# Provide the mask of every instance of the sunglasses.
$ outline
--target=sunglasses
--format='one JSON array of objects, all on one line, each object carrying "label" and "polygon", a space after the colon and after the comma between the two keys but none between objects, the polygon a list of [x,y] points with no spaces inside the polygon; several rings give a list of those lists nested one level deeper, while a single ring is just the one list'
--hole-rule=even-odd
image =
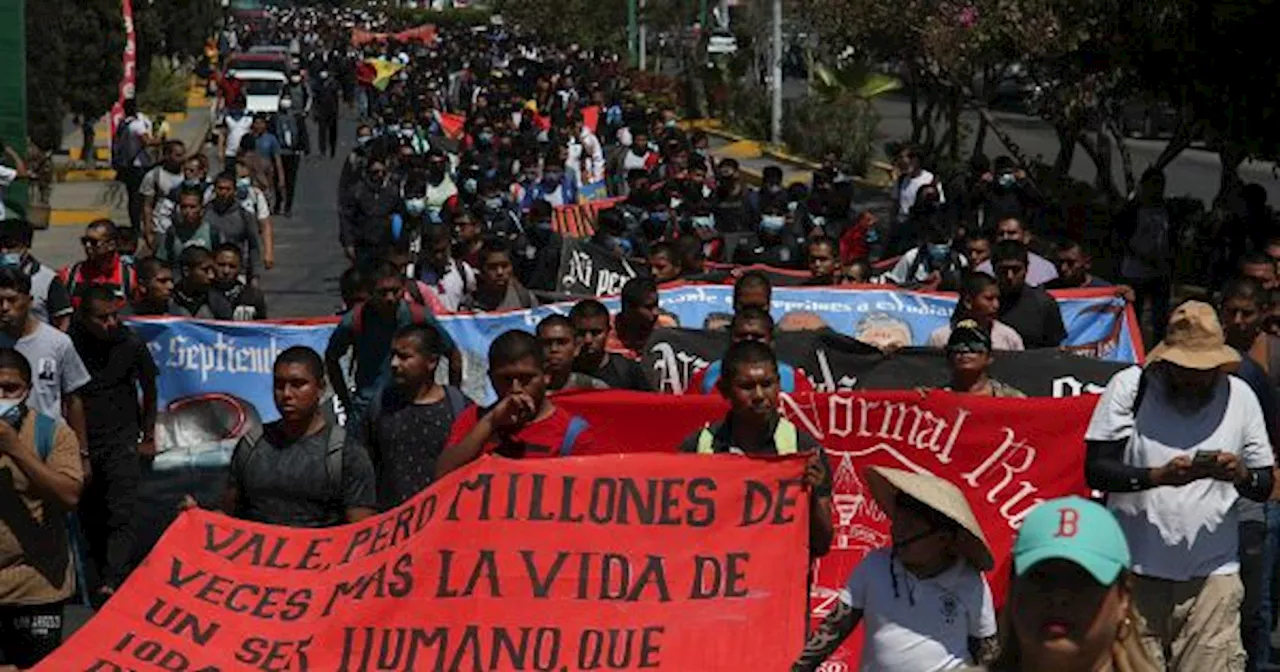
[{"label": "sunglasses", "polygon": [[947,347],[948,354],[986,354],[990,352],[990,348],[981,343],[971,342],[955,344]]},{"label": "sunglasses", "polygon": [[104,247],[111,242],[109,239],[100,240],[92,238],[86,236],[81,238],[80,241],[84,247],[99,248]]}]

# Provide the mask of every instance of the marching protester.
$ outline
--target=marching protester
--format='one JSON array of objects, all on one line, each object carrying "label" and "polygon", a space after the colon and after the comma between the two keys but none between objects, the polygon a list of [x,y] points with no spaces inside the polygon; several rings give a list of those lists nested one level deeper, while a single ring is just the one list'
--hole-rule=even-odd
[{"label": "marching protester", "polygon": [[952,248],[953,236],[948,222],[939,214],[930,219],[922,236],[919,245],[904,252],[893,268],[881,276],[882,280],[900,286],[932,290],[955,291],[961,283],[961,277],[967,267],[967,259]]},{"label": "marching protester", "polygon": [[0,267],[17,268],[31,280],[32,312],[38,319],[64,331],[68,326],[73,310],[69,294],[55,269],[43,264],[30,253],[34,233],[31,223],[22,219],[0,220]]},{"label": "marching protester", "polygon": [[768,278],[762,271],[752,270],[745,273],[735,281],[733,292],[733,308],[736,313],[748,307],[754,307],[770,312],[772,305],[772,286]]},{"label": "marching protester", "polygon": [[318,353],[303,346],[293,346],[278,354],[273,366],[273,398],[281,419],[251,431],[239,440],[232,455],[228,483],[219,503],[201,503],[188,494],[183,500],[182,509],[211,505],[236,518],[273,525],[303,528],[322,528],[360,521],[375,513],[377,500],[374,471],[365,447],[347,439],[343,427],[329,421],[320,404],[325,388],[324,366]]},{"label": "marching protester", "polygon": [[[181,251],[187,247],[196,246],[212,249],[224,242],[221,233],[205,215],[206,209],[203,203],[203,194],[195,188],[183,187],[178,197],[178,218],[164,235],[154,253],[155,258],[169,263],[171,268],[176,269]],[[218,178],[214,187],[215,191],[234,193],[234,179],[224,175]],[[221,200],[219,205],[209,207],[225,207],[224,215],[235,209],[232,216],[237,217],[243,216],[239,205],[225,199]]]},{"label": "marching protester", "polygon": [[[167,229],[168,221],[174,206],[169,201],[169,195],[186,180],[185,164],[187,157],[185,145],[179,140],[168,140],[161,147],[161,160],[143,176],[139,189],[142,198],[141,229],[146,240],[153,241],[155,233]],[[158,217],[165,220],[163,226],[157,221]]]},{"label": "marching protester", "polygon": [[1240,363],[1240,354],[1228,344],[1213,308],[1203,303],[1189,300],[1172,312],[1163,342],[1149,353],[1145,367],[1131,367],[1113,375],[1095,409],[1086,434],[1085,476],[1091,488],[1109,493],[1107,502],[1129,541],[1135,575],[1133,597],[1140,619],[1140,636],[1159,665],[1173,671],[1220,669],[1244,670],[1247,655],[1241,641],[1240,606],[1245,594],[1240,577],[1237,500],[1241,497],[1264,502],[1272,493],[1274,460],[1265,421],[1256,396],[1245,382],[1225,372]]},{"label": "marching protester", "polygon": [[192,246],[184,249],[178,259],[182,277],[176,283],[171,297],[173,309],[180,315],[198,318],[222,320],[234,320],[235,312],[233,305],[224,294],[214,289],[215,266],[213,254],[206,248],[199,246]]},{"label": "marching protester", "polygon": [[2,490],[10,515],[0,516],[0,648],[0,653],[9,664],[25,668],[33,667],[58,647],[62,640],[65,602],[74,594],[77,583],[67,525],[62,521],[66,513],[76,510],[87,476],[83,469],[79,439],[64,421],[43,413],[28,402],[33,389],[33,370],[26,357],[10,347],[0,347],[0,442],[0,476],[7,482]]},{"label": "marching protester", "polygon": [[808,460],[804,481],[810,493],[809,549],[811,558],[822,557],[830,549],[833,531],[831,513],[831,472],[822,447],[815,438],[778,413],[779,369],[775,355],[769,345],[751,339],[733,344],[725,354],[717,390],[732,406],[722,421],[706,425],[680,443],[679,452],[707,455],[725,453],[740,455],[806,455]]},{"label": "marching protester", "polygon": [[[462,381],[462,355],[446,331],[441,330],[433,315],[422,306],[405,299],[405,278],[393,264],[383,261],[374,265],[366,280],[370,289],[368,301],[354,305],[343,317],[331,335],[325,354],[325,365],[335,393],[347,415],[347,421],[356,427],[362,420],[364,410],[390,375],[391,336],[399,327],[410,324],[423,324],[438,330],[442,341],[442,352],[446,354],[449,364],[448,372],[450,384],[458,387]],[[351,388],[347,384],[341,360],[349,352],[353,354],[354,368]]]},{"label": "marching protester", "polygon": [[1012,551],[1012,583],[1006,600],[999,651],[994,661],[970,672],[1074,672],[1086,670],[1111,670],[1115,672],[1157,672],[1165,667],[1157,664],[1143,644],[1138,625],[1142,617],[1136,606],[1129,542],[1113,515],[1103,506],[1079,497],[1066,497],[1043,502],[1030,511],[1019,528]]},{"label": "marching protester", "polygon": [[90,473],[88,463],[85,410],[78,390],[91,381],[91,377],[69,337],[63,332],[37,319],[30,311],[32,300],[30,279],[14,267],[0,267],[0,347],[11,347],[23,355],[31,364],[36,377],[29,380],[30,394],[25,401],[33,410],[56,419],[65,420],[77,436],[85,463],[86,479]]},{"label": "marching protester", "polygon": [[1011,398],[1022,398],[1026,396],[1022,391],[989,376],[988,371],[994,360],[992,340],[987,330],[973,319],[965,319],[957,322],[951,331],[945,346],[945,351],[950,371],[949,381],[943,389],[954,392],[984,396]]},{"label": "marching protester", "polygon": [[1057,244],[1055,249],[1058,277],[1044,284],[1046,289],[1066,289],[1104,287],[1109,287],[1113,284],[1092,274],[1092,254],[1079,242],[1068,239]]},{"label": "marching protester", "polygon": [[409,324],[396,329],[391,338],[391,382],[372,398],[360,428],[362,434],[360,444],[366,447],[376,475],[378,509],[384,511],[399,505],[432,483],[435,477],[437,461],[444,448],[453,423],[471,403],[459,388],[436,383],[436,371],[442,352],[443,341],[437,329],[427,325]]},{"label": "marching protester", "polygon": [[440,225],[426,226],[422,233],[422,254],[418,268],[418,276],[434,294],[446,310],[453,312],[458,311],[464,300],[476,292],[477,280],[477,271],[464,261],[454,259],[452,255],[452,242],[447,227]]},{"label": "marching protester", "polygon": [[120,300],[111,288],[99,285],[86,288],[68,334],[91,377],[77,392],[85,408],[86,431],[93,478],[83,493],[81,519],[96,577],[95,599],[100,601],[114,594],[132,569],[137,534],[135,511],[144,463],[156,455],[155,435],[158,371],[150,350],[119,317]]},{"label": "marching protester", "polygon": [[514,268],[511,248],[507,242],[497,237],[491,237],[485,241],[478,255],[479,262],[474,291],[463,299],[459,305],[460,311],[485,312],[531,308],[538,305],[538,301],[514,275]]},{"label": "marching protester", "polygon": [[170,265],[155,257],[147,257],[139,261],[136,268],[139,285],[136,294],[124,309],[124,314],[132,316],[147,316],[178,315],[172,303],[172,298],[175,285],[174,274]]},{"label": "marching protester", "polygon": [[891,547],[871,550],[854,569],[834,609],[813,633],[792,670],[813,672],[833,653],[860,623],[864,623],[863,667],[869,669],[892,671],[946,670],[961,667],[968,663],[987,664],[994,660],[998,645],[994,600],[983,572],[994,568],[993,556],[980,524],[958,487],[936,476],[883,467],[870,467],[865,479],[878,506],[890,518]]},{"label": "marching protester", "polygon": [[559,407],[546,395],[548,379],[542,347],[535,336],[523,331],[507,331],[494,340],[488,351],[489,378],[499,400],[489,408],[469,407],[455,422],[444,452],[437,461],[436,477],[441,478],[487,454],[518,459],[559,457],[574,454],[588,454],[594,447],[595,439],[587,421]]},{"label": "marching protester", "polygon": [[659,283],[671,282],[680,278],[684,273],[683,260],[673,244],[663,241],[650,246],[648,252],[648,262],[655,281]]},{"label": "marching protester", "polygon": [[843,283],[844,275],[838,254],[838,246],[833,239],[825,236],[821,236],[808,240],[806,256],[810,277],[806,279],[805,284],[811,286],[831,286]]},{"label": "marching protester", "polygon": [[601,380],[573,370],[577,355],[580,349],[572,322],[564,315],[550,315],[539,321],[535,333],[543,349],[544,365],[548,375],[547,392],[554,392],[579,389],[608,389],[608,385]]},{"label": "marching protester", "polygon": [[85,253],[85,259],[63,268],[59,273],[59,279],[66,288],[74,307],[79,307],[80,295],[85,288],[92,286],[109,286],[119,301],[125,301],[132,295],[137,283],[136,273],[132,262],[125,259],[117,250],[118,238],[117,228],[110,219],[101,219],[88,224],[81,240]]},{"label": "marching protester", "polygon": [[1013,240],[1000,240],[993,248],[991,261],[1000,295],[997,319],[1017,332],[1026,348],[1058,347],[1067,336],[1058,302],[1042,288],[1032,286],[1027,282],[1029,253],[1024,244]]},{"label": "marching protester", "polygon": [[1010,327],[997,319],[1000,309],[1000,290],[996,280],[988,274],[981,272],[969,272],[962,276],[957,304],[949,324],[932,331],[928,339],[929,347],[942,348],[946,346],[952,333],[953,326],[964,320],[973,321],[990,336],[991,346],[997,350],[1025,350],[1021,336]]},{"label": "marching protester", "polygon": [[[1013,217],[1007,217],[996,223],[994,242],[1011,241],[1019,243],[1028,249],[1027,270],[1025,284],[1034,287],[1040,287],[1058,278],[1058,271],[1056,265],[1038,254],[1029,250],[1032,240],[1031,233],[1020,219]],[[995,259],[992,259],[977,266],[976,270],[994,274]]]},{"label": "marching protester", "polygon": [[642,352],[654,330],[658,326],[660,315],[658,286],[652,277],[638,276],[627,281],[623,286],[620,297],[620,310],[615,321],[615,334],[617,338],[617,345],[636,356]]},{"label": "marching protester", "polygon": [[222,295],[232,307],[233,319],[237,321],[267,320],[267,311],[264,293],[260,289],[247,283],[242,274],[242,251],[239,245],[224,241],[214,251],[214,277],[212,283],[212,290]]},{"label": "marching protester", "polygon": [[[747,307],[734,313],[729,329],[731,345],[751,341],[762,343],[772,348],[774,344],[774,321],[767,311],[755,307]],[[815,391],[804,371],[779,360],[777,364],[779,378],[780,392],[791,394]],[[722,373],[723,360],[716,360],[695,374],[689,381],[686,392],[697,394],[711,394],[717,389]]]},{"label": "marching protester", "polygon": [[611,388],[650,391],[651,386],[639,362],[616,352],[612,352],[606,347],[611,337],[612,325],[608,309],[601,302],[591,299],[576,302],[570,311],[569,318],[573,326],[578,352],[573,370],[602,381]]}]

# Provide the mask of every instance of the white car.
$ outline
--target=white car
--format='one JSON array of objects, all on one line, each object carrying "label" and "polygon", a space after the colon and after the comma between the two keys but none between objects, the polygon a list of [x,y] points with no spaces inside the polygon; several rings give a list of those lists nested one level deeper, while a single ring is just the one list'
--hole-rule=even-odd
[{"label": "white car", "polygon": [[226,74],[240,83],[241,91],[245,98],[246,110],[249,114],[265,113],[274,114],[279,111],[281,98],[289,79],[282,73],[271,70],[231,70]]}]

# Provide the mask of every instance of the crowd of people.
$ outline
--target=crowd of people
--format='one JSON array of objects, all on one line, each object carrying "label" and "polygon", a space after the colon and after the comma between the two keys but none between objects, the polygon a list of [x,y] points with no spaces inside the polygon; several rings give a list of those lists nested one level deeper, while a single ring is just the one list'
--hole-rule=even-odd
[{"label": "crowd of people", "polygon": [[[645,106],[613,54],[543,43],[505,28],[445,31],[431,44],[382,39],[356,45],[343,23],[378,29],[386,22],[349,9],[277,11],[273,23],[225,27],[221,56],[252,43],[285,45],[294,65],[279,114],[250,116],[233,83],[223,82],[216,155],[155,136],[132,100],[126,103],[130,223],[97,220],[84,229],[84,260],[53,270],[31,255],[33,229],[21,220],[0,224],[0,476],[8,514],[0,522],[0,661],[29,668],[60,644],[63,607],[81,585],[95,608],[109,601],[137,562],[136,492],[155,451],[157,363],[125,318],[162,315],[242,321],[269,317],[260,279],[275,266],[274,228],[292,217],[300,157],[313,152],[337,159],[337,117],[354,112],[360,123],[335,190],[342,252],[341,317],[325,352],[291,346],[273,362],[275,421],[240,439],[220,501],[182,501],[262,523],[299,527],[339,526],[398,506],[443,476],[489,453],[515,459],[559,457],[592,449],[591,425],[556,404],[555,392],[578,389],[652,390],[637,356],[663,321],[661,283],[706,279],[717,264],[762,265],[806,273],[806,286],[882,284],[959,293],[956,311],[927,341],[945,352],[951,392],[1019,398],[1024,393],[988,375],[998,351],[1060,347],[1068,335],[1051,290],[1112,286],[1093,272],[1091,245],[1081,240],[1048,240],[1034,230],[1044,198],[1012,160],[975,161],[971,176],[944,187],[909,146],[900,150],[892,213],[883,222],[862,211],[838,156],[828,156],[809,184],[785,184],[781,168],[767,167],[757,188],[747,185],[737,161],[712,157],[706,134],[681,128],[676,109]],[[1169,224],[1160,174],[1148,174],[1125,219],[1117,295],[1136,303],[1160,343],[1142,366],[1124,370],[1110,380],[1086,433],[1084,478],[1106,505],[1072,497],[1043,503],[1024,520],[1013,551],[1012,588],[1000,620],[984,574],[993,568],[992,552],[962,493],[940,478],[876,468],[866,477],[879,505],[892,520],[892,546],[871,552],[853,572],[837,608],[812,633],[794,669],[815,670],[862,623],[863,669],[917,671],[978,665],[990,671],[1255,669],[1268,660],[1275,615],[1280,508],[1271,505],[1280,367],[1279,240],[1262,235],[1215,296],[1171,308]],[[721,394],[731,407],[723,419],[693,432],[678,448],[692,454],[805,455],[811,506],[808,553],[820,557],[832,546],[832,475],[819,441],[778,414],[779,394],[813,391],[806,372],[777,358],[771,276],[756,268],[735,274],[727,351],[688,382],[687,394]],[[624,283],[616,317],[595,297],[491,341],[486,368],[497,402],[483,408],[463,394],[463,354],[435,315],[531,308],[556,291],[563,241],[553,215],[594,195],[617,199],[597,216],[591,243],[647,272]],[[70,559],[77,529],[87,540],[85,574],[77,577]],[[324,401],[329,389],[338,400],[342,422]],[[394,65],[383,80],[372,60]]]}]

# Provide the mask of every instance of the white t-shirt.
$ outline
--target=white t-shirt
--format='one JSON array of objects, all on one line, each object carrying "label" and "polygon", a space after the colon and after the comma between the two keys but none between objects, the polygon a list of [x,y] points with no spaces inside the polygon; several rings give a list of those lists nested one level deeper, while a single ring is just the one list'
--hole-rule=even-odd
[{"label": "white t-shirt", "polygon": [[[145,147],[145,143],[141,142],[143,137],[152,134],[153,126],[151,120],[144,115],[140,113],[128,123],[128,132],[138,137],[140,147]],[[138,156],[133,158],[132,162],[134,166],[143,166],[147,158],[144,152],[140,152]]]},{"label": "white t-shirt", "polygon": [[5,166],[0,166],[0,220],[4,220],[6,216],[6,211],[4,203],[4,190],[16,180],[18,174],[15,169]]},{"label": "white t-shirt", "polygon": [[243,137],[249,133],[251,129],[253,121],[253,116],[248,114],[242,114],[238,121],[230,115],[224,116],[224,123],[227,129],[226,156],[231,157],[237,156],[239,147]]},{"label": "white t-shirt", "polygon": [[920,580],[910,574],[899,561],[893,561],[892,569],[896,574],[897,596],[891,574],[891,552],[887,547],[869,552],[852,573],[840,597],[845,604],[863,612],[864,642],[860,669],[866,672],[929,672],[959,668],[970,664],[968,640],[994,636],[997,632],[993,598],[985,577],[963,559],[933,578]]},{"label": "white t-shirt", "polygon": [[[917,247],[905,251],[892,269],[883,274],[882,278],[898,285],[926,281],[931,272],[931,264],[922,261],[919,265],[915,264],[921,248]],[[960,269],[967,268],[968,261],[964,255],[956,255],[956,261]],[[914,273],[912,273],[912,265],[916,265]],[[910,273],[913,277],[907,278]]]},{"label": "white t-shirt", "polygon": [[[259,220],[265,220],[271,216],[271,210],[265,195],[258,187],[250,186],[248,190],[246,196],[237,202],[243,209],[252,214]],[[206,189],[204,197],[204,205],[209,205],[215,198],[214,186],[210,186]]]},{"label": "white t-shirt", "polygon": [[476,281],[476,271],[464,261],[458,260],[451,260],[447,271],[434,283],[426,283],[447,310],[453,312],[457,312],[463,299],[475,291]]},{"label": "white t-shirt", "polygon": [[[1178,455],[1192,455],[1199,450],[1218,450],[1239,455],[1248,469],[1272,466],[1273,457],[1259,401],[1245,382],[1233,376],[1224,376],[1212,399],[1200,410],[1190,415],[1172,408],[1160,376],[1149,375],[1136,423],[1132,409],[1143,369],[1135,366],[1114,374],[1101,396],[1084,437],[1091,441],[1112,441],[1128,439],[1124,457],[1125,464],[1148,469],[1163,465]],[[1235,504],[1239,496],[1232,483],[1211,479],[1203,479],[1179,487],[1165,486],[1132,493],[1109,493],[1108,504],[1126,534],[1132,555],[1134,572],[1144,576],[1180,581],[1205,576],[1238,573],[1238,524]]]},{"label": "white t-shirt", "polygon": [[173,190],[183,183],[184,177],[181,170],[176,173],[170,173],[161,165],[157,165],[145,174],[139,190],[142,195],[153,199],[153,210],[152,219],[154,232],[162,235],[171,225],[172,216],[176,208],[174,203],[169,197]]},{"label": "white t-shirt", "polygon": [[[902,175],[897,184],[895,199],[898,204],[898,214],[902,217],[907,216],[915,202],[917,193],[922,186],[936,183],[935,175],[926,170],[921,170],[920,174],[914,177]],[[941,183],[937,183],[936,187],[939,195],[939,204],[946,203]]]},{"label": "white t-shirt", "polygon": [[36,330],[15,340],[6,335],[0,335],[0,346],[13,348],[25,356],[31,367],[33,380],[28,405],[41,413],[59,419],[63,418],[62,403],[65,396],[73,393],[91,381],[91,376],[77,352],[69,336],[44,322],[39,322]]}]

